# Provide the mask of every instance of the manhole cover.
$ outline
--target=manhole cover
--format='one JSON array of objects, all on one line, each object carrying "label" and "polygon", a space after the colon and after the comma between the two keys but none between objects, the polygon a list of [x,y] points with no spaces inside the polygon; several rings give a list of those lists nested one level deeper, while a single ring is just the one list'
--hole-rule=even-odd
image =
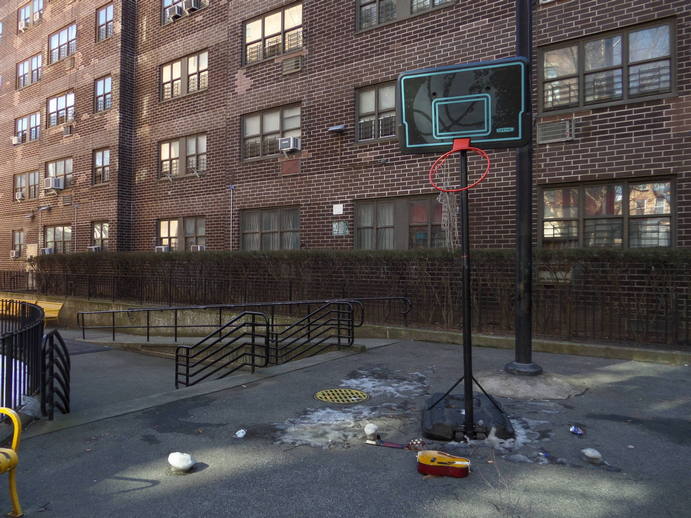
[{"label": "manhole cover", "polygon": [[314,398],[321,401],[329,403],[346,404],[350,404],[364,401],[369,399],[369,395],[362,391],[353,389],[339,388],[334,389],[327,389],[315,393]]}]

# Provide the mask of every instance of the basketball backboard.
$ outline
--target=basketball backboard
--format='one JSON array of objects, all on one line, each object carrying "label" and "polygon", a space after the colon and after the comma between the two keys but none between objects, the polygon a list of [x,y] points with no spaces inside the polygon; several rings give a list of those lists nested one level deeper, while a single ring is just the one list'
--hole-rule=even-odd
[{"label": "basketball backboard", "polygon": [[400,74],[397,83],[397,111],[399,140],[402,153],[426,153],[450,151],[454,138],[470,138],[474,146],[481,148],[499,148],[520,147],[527,144],[530,128],[527,112],[527,87],[528,62],[523,58],[511,58],[500,60],[410,71]]}]

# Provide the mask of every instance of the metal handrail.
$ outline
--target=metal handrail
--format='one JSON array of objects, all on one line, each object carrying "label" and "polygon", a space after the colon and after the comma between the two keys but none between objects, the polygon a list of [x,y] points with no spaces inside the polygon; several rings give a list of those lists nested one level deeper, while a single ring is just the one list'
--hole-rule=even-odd
[{"label": "metal handrail", "polygon": [[71,364],[69,352],[63,338],[57,330],[53,330],[44,337],[42,347],[41,384],[41,411],[44,416],[48,416],[48,420],[53,420],[55,407],[64,414],[70,413],[70,396]]}]

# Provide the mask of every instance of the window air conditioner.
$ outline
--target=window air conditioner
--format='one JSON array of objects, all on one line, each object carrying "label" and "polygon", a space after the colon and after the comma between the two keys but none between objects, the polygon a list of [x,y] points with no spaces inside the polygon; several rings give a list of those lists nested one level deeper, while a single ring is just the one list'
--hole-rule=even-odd
[{"label": "window air conditioner", "polygon": [[52,248],[42,248],[40,249],[39,250],[39,255],[49,255],[54,254],[54,249]]},{"label": "window air conditioner", "polygon": [[20,201],[24,199],[25,197],[24,193],[20,191],[21,192],[15,192],[15,199],[16,201]]},{"label": "window air conditioner", "polygon": [[22,20],[18,22],[18,30],[21,32],[25,32],[28,28],[28,24],[26,21]]},{"label": "window air conditioner", "polygon": [[205,245],[191,245],[191,251],[194,252],[200,252],[205,251]]},{"label": "window air conditioner", "polygon": [[63,136],[69,136],[73,135],[74,131],[74,126],[72,125],[67,125],[63,127]]},{"label": "window air conditioner", "polygon": [[184,13],[183,10],[182,6],[178,5],[174,5],[176,6],[172,6],[167,9],[167,18],[172,21],[174,21],[182,17]]},{"label": "window air conditioner", "polygon": [[18,250],[10,250],[10,258],[13,259],[18,259],[20,256],[20,251]]},{"label": "window air conditioner", "polygon": [[44,190],[62,190],[64,187],[64,179],[56,177],[48,177],[44,179]]},{"label": "window air conditioner", "polygon": [[11,140],[12,145],[17,145],[21,143],[21,138],[17,136],[13,136],[12,135]]},{"label": "window air conditioner", "polygon": [[201,0],[184,0],[184,10],[188,13],[190,13],[198,10],[201,9]]},{"label": "window air conditioner", "polygon": [[101,251],[101,247],[96,245],[92,246],[88,246],[87,248],[89,252],[99,252]]},{"label": "window air conditioner", "polygon": [[159,246],[155,246],[155,249],[154,249],[156,253],[161,253],[170,252],[170,247],[165,245],[161,245]]},{"label": "window air conditioner", "polygon": [[299,151],[301,150],[301,139],[298,137],[288,137],[286,138],[280,138],[278,144],[279,150],[285,153]]},{"label": "window air conditioner", "polygon": [[32,17],[33,23],[39,23],[42,17],[42,13],[39,11],[35,12],[34,12]]}]

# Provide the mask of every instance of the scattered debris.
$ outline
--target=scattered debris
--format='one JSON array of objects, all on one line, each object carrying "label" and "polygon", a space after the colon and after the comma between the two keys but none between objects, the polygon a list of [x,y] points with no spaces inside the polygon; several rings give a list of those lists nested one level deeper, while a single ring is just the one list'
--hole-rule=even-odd
[{"label": "scattered debris", "polygon": [[580,436],[584,435],[585,433],[584,429],[576,425],[572,425],[568,428],[570,432],[575,435]]},{"label": "scattered debris", "polygon": [[168,461],[170,465],[174,472],[180,472],[184,473],[189,472],[196,463],[196,461],[189,453],[174,452],[168,455]]},{"label": "scattered debris", "polygon": [[533,461],[526,456],[521,454],[511,454],[513,455],[509,455],[502,457],[506,460],[510,462],[519,463],[533,463]]},{"label": "scattered debris", "polygon": [[234,437],[235,435],[235,438],[241,439],[245,437],[247,433],[247,430],[245,429],[239,429],[239,430],[235,432]]},{"label": "scattered debris", "polygon": [[629,449],[633,449],[636,447],[633,445],[627,445],[627,448]]},{"label": "scattered debris", "polygon": [[603,458],[601,454],[598,450],[591,448],[586,448],[581,450],[581,454],[583,459],[592,464],[599,465],[603,463]]},{"label": "scattered debris", "polygon": [[377,434],[378,428],[376,424],[372,423],[367,423],[364,428],[364,430],[367,440],[376,440],[377,438]]}]

